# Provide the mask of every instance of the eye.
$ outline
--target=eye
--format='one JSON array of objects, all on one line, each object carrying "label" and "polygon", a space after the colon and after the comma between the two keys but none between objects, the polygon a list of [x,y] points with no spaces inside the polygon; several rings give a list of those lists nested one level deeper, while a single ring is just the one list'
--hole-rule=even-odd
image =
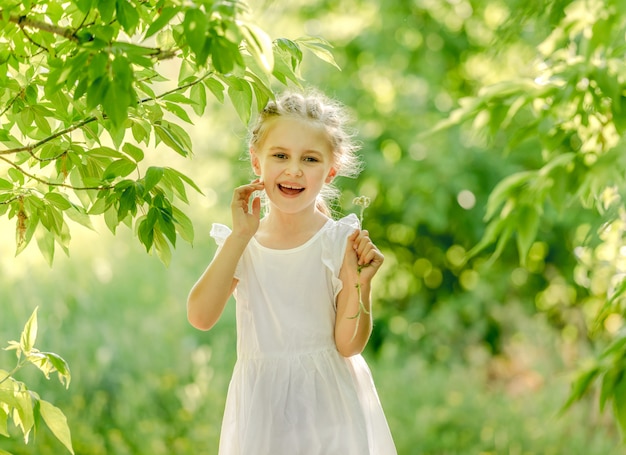
[{"label": "eye", "polygon": [[287,155],[283,153],[275,153],[273,156],[278,159],[286,159],[287,157]]},{"label": "eye", "polygon": [[315,157],[311,156],[307,157],[305,157],[304,160],[306,162],[313,162],[311,163],[319,162],[319,159]]}]

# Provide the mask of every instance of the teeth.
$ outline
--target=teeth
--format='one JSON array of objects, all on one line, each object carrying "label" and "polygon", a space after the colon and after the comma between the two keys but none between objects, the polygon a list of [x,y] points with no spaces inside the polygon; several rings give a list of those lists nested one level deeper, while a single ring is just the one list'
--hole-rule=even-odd
[{"label": "teeth", "polygon": [[302,189],[302,187],[286,185],[285,184],[281,184],[282,187],[289,189],[297,190]]}]

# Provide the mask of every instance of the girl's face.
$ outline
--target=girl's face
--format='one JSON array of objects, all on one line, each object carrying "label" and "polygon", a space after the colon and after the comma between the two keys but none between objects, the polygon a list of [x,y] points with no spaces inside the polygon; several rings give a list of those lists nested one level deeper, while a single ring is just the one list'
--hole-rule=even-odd
[{"label": "girl's face", "polygon": [[305,120],[287,117],[277,117],[269,127],[258,149],[250,149],[252,165],[255,173],[265,183],[265,190],[272,207],[287,213],[295,213],[314,207],[317,196],[325,183],[330,183],[336,174],[333,164],[333,155],[331,145],[323,128]]}]

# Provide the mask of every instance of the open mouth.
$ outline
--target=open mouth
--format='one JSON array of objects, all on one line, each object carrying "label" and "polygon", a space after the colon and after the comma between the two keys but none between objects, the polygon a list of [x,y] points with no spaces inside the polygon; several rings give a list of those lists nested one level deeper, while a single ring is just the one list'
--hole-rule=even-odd
[{"label": "open mouth", "polygon": [[305,190],[304,189],[303,187],[291,185],[282,184],[278,184],[278,187],[281,192],[288,195],[295,195],[300,193]]}]

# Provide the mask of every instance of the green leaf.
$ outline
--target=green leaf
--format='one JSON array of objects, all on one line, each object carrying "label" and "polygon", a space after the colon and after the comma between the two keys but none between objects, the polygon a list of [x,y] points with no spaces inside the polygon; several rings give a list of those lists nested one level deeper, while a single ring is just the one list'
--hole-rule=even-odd
[{"label": "green leaf", "polygon": [[104,217],[105,223],[111,232],[114,234],[116,233],[116,227],[119,225],[120,221],[118,217],[118,213],[116,209],[111,205],[104,213]]},{"label": "green leaf", "polygon": [[112,163],[107,166],[102,175],[103,180],[111,180],[117,177],[126,177],[137,168],[137,164],[125,158],[121,158],[112,162]]},{"label": "green leaf", "polygon": [[191,244],[193,244],[194,236],[194,230],[192,221],[178,208],[173,206],[172,209],[172,214],[174,221],[176,225],[176,230],[181,237],[186,241]]},{"label": "green leaf", "polygon": [[205,48],[205,43],[207,39],[208,25],[207,15],[199,9],[193,8],[186,11],[183,25],[185,37],[189,46],[194,54],[195,54],[198,65],[204,65],[208,57],[208,52]]},{"label": "green leaf", "polygon": [[160,14],[156,20],[154,20],[146,32],[144,39],[145,39],[153,35],[164,27],[169,24],[170,20],[180,11],[180,7],[176,6],[168,6],[160,9]]},{"label": "green leaf", "polygon": [[164,120],[154,124],[155,132],[158,138],[175,151],[185,157],[189,155],[191,151],[191,140],[185,130],[173,123]]},{"label": "green leaf", "polygon": [[158,218],[157,218],[160,230],[170,242],[174,247],[176,244],[176,229],[174,224],[172,215],[170,210],[164,208],[160,208],[159,214]]},{"label": "green leaf", "polygon": [[13,188],[13,184],[7,180],[0,178],[0,190],[12,190]]},{"label": "green leaf", "polygon": [[119,55],[113,62],[113,69],[114,77],[112,83],[108,85],[105,95],[101,102],[104,112],[109,118],[115,127],[119,128],[127,118],[128,107],[133,103],[134,91],[131,84],[133,76],[128,60]]},{"label": "green leaf", "polygon": [[14,168],[10,168],[7,172],[12,181],[16,183],[20,186],[24,186],[24,177],[23,173]]},{"label": "green leaf", "polygon": [[201,83],[197,83],[191,87],[190,92],[190,97],[194,102],[192,107],[197,116],[202,116],[206,108],[207,102],[206,87]]},{"label": "green leaf", "polygon": [[55,436],[67,449],[71,454],[75,454],[72,445],[70,429],[67,423],[66,417],[61,410],[45,400],[40,399],[39,402],[41,416],[48,427]]},{"label": "green leaf", "polygon": [[251,87],[248,81],[244,80],[240,80],[238,84],[232,83],[236,80],[233,77],[226,80],[229,84],[228,93],[231,101],[238,115],[243,123],[247,125],[251,117],[252,101],[253,96]]},{"label": "green leaf", "polygon": [[137,9],[126,0],[116,0],[116,12],[117,18],[120,24],[127,33],[128,35],[132,36],[138,24],[139,20],[139,15]]},{"label": "green leaf", "polygon": [[181,178],[175,173],[173,169],[165,167],[164,170],[164,175],[160,186],[173,190],[176,196],[184,202],[188,204],[188,201],[184,184]]},{"label": "green leaf", "polygon": [[54,237],[52,233],[40,226],[36,231],[36,240],[40,251],[49,265],[52,266],[53,262],[55,245],[54,242]]},{"label": "green leaf", "polygon": [[184,108],[179,105],[174,103],[166,102],[165,105],[165,109],[177,116],[177,117],[190,124],[193,124],[193,122],[190,118],[188,113],[186,112]]},{"label": "green leaf", "polygon": [[56,207],[61,210],[66,210],[72,207],[71,203],[66,195],[56,192],[48,192],[44,197],[44,199]]},{"label": "green leaf", "polygon": [[265,72],[268,74],[272,73],[274,66],[274,58],[272,42],[268,35],[260,28],[254,24],[242,21],[238,21],[239,28],[247,44],[247,49]]},{"label": "green leaf", "polygon": [[537,210],[532,207],[525,206],[519,209],[517,215],[517,246],[521,265],[525,266],[528,253],[532,244],[536,237],[539,226],[540,219],[540,215]]},{"label": "green leaf", "polygon": [[621,374],[618,368],[612,368],[606,371],[602,379],[600,391],[599,403],[599,407],[601,411],[603,411],[607,401],[614,395],[615,390],[615,386]]},{"label": "green leaf", "polygon": [[134,139],[139,143],[144,142],[148,145],[150,137],[151,127],[149,123],[142,120],[133,119],[131,127],[132,134]]},{"label": "green leaf", "polygon": [[592,383],[599,375],[601,370],[597,365],[593,365],[592,367],[585,370],[578,374],[577,378],[572,382],[570,395],[567,401],[562,408],[561,411],[563,411],[570,407],[573,403],[581,399],[588,390]]},{"label": "green leaf", "polygon": [[201,190],[190,177],[172,168],[164,168],[168,174],[174,176],[179,179],[183,181],[188,185],[190,186],[199,193],[203,194]]},{"label": "green leaf", "polygon": [[626,440],[626,376],[622,376],[621,380],[617,383],[614,389],[614,396],[613,401],[614,409],[614,413],[617,419],[622,435],[623,440]]},{"label": "green leaf", "polygon": [[154,232],[154,246],[157,254],[159,258],[166,266],[170,266],[172,254],[170,246],[166,240],[161,232],[157,228]]},{"label": "green leaf", "polygon": [[151,252],[150,251],[153,245],[154,235],[154,227],[157,221],[158,209],[155,207],[151,207],[149,211],[147,216],[143,217],[143,219],[138,220],[138,237],[140,241],[145,247],[147,252]]},{"label": "green leaf", "polygon": [[145,192],[147,193],[159,183],[164,174],[164,168],[152,166],[147,169],[145,177]]},{"label": "green leaf", "polygon": [[224,85],[219,81],[213,77],[204,80],[204,83],[209,89],[217,100],[221,103],[223,103],[225,99],[224,92]]},{"label": "green leaf", "polygon": [[[0,435],[8,438],[10,435],[8,431],[8,416],[7,411],[4,410],[2,406],[0,406]],[[2,391],[0,389],[0,403],[7,403],[3,399],[2,395]],[[9,453],[4,451],[0,448],[0,455],[9,454]]]},{"label": "green leaf", "polygon": [[331,51],[332,45],[325,40],[321,38],[317,37],[302,37],[295,40],[296,43],[301,46],[308,49],[321,60],[327,62],[341,71],[341,68],[336,64],[335,60]]},{"label": "green leaf", "polygon": [[501,234],[507,223],[507,218],[498,218],[496,221],[495,219],[488,223],[486,230],[479,242],[466,253],[467,259],[469,259],[473,257],[483,250],[488,246],[495,242],[496,240]]},{"label": "green leaf", "polygon": [[105,52],[91,53],[91,57],[87,66],[87,74],[89,75],[89,79],[93,81],[100,77],[105,73],[106,75],[107,67],[110,63],[109,54]]},{"label": "green leaf", "polygon": [[38,307],[36,307],[25,325],[21,335],[20,342],[20,347],[23,352],[26,353],[30,352],[33,348],[37,338],[38,327],[37,316]]},{"label": "green leaf", "polygon": [[71,376],[68,363],[60,356],[58,354],[50,352],[43,352],[37,351],[27,358],[28,360],[39,369],[41,370],[44,375],[48,378],[50,373],[56,372],[58,373],[59,381],[68,388],[71,380]]},{"label": "green leaf", "polygon": [[133,183],[133,185],[126,187],[122,192],[119,199],[118,218],[120,222],[125,219],[129,212],[134,216],[137,212],[137,188]]},{"label": "green leaf", "polygon": [[85,227],[90,228],[88,229],[94,230],[93,223],[92,225],[91,219],[87,213],[85,213],[84,209],[76,207],[77,206],[73,206],[64,212],[71,220],[80,224]]},{"label": "green leaf", "polygon": [[528,184],[536,175],[536,171],[522,171],[506,177],[498,183],[489,196],[486,213],[484,219],[487,220],[491,219],[512,194],[516,194],[520,192],[520,188]]},{"label": "green leaf", "polygon": [[98,0],[98,9],[100,13],[102,21],[106,23],[111,22],[113,18],[113,13],[115,9],[115,5],[116,1],[114,0]]},{"label": "green leaf", "polygon": [[26,390],[24,391],[16,392],[14,396],[16,400],[16,404],[17,416],[14,412],[13,417],[14,423],[20,428],[24,436],[24,442],[28,444],[29,434],[35,423],[33,411],[33,404],[31,394]]},{"label": "green leaf", "polygon": [[273,98],[273,94],[270,88],[261,80],[254,74],[249,74],[249,77],[254,81],[251,85],[253,89],[257,104],[257,110],[260,112],[266,106],[268,101]]},{"label": "green leaf", "polygon": [[110,82],[108,78],[102,76],[92,81],[87,90],[87,109],[90,110],[103,103],[103,101],[108,94],[109,90]]},{"label": "green leaf", "polygon": [[125,143],[122,148],[123,151],[131,157],[137,162],[143,161],[144,157],[144,153],[142,149],[130,143]]},{"label": "green leaf", "polygon": [[296,70],[301,61],[303,56],[300,48],[294,41],[284,38],[280,38],[275,41],[278,50],[285,54],[289,55],[290,69],[292,72]]},{"label": "green leaf", "polygon": [[103,146],[104,147],[99,147],[91,149],[88,153],[90,157],[117,158],[121,158],[123,155],[118,151],[112,148]]},{"label": "green leaf", "polygon": [[224,74],[232,72],[236,66],[239,67],[243,67],[243,60],[240,53],[238,45],[221,36],[216,36],[212,41],[211,53],[213,66],[219,73]]}]

